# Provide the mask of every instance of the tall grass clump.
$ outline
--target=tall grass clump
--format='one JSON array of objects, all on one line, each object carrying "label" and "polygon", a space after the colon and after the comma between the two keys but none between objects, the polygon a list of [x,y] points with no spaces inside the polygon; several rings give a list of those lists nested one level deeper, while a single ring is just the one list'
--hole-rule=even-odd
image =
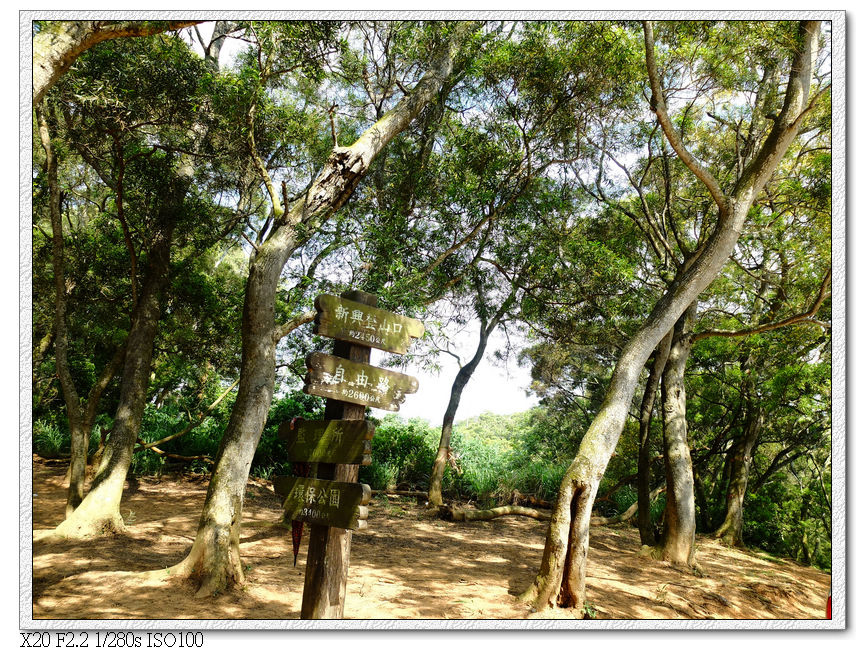
[{"label": "tall grass clump", "polygon": [[70,448],[70,437],[67,428],[61,428],[60,424],[41,419],[33,422],[33,451],[44,458],[56,458],[62,455],[68,455]]}]

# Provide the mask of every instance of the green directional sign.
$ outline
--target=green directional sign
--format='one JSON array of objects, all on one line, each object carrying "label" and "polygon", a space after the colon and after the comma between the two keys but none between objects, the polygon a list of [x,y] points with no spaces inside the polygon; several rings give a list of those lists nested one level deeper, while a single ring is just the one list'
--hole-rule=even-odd
[{"label": "green directional sign", "polygon": [[316,351],[306,357],[307,374],[304,379],[305,385],[303,389],[305,393],[396,412],[407,394],[418,391],[418,380],[408,375],[337,357]]},{"label": "green directional sign", "polygon": [[283,422],[279,428],[279,437],[287,442],[288,457],[293,462],[315,462],[368,465],[371,463],[371,442],[376,426],[371,422],[364,420],[322,420],[316,421],[298,420],[292,430],[290,422]]},{"label": "green directional sign", "polygon": [[281,476],[274,478],[274,489],[284,500],[285,521],[302,521],[308,523],[353,530],[365,528],[371,491],[367,484],[332,481],[320,479]]},{"label": "green directional sign", "polygon": [[317,312],[313,332],[319,335],[368,346],[399,354],[405,354],[412,339],[423,336],[425,329],[421,321],[403,316],[358,302],[326,294],[316,297],[315,304]]}]

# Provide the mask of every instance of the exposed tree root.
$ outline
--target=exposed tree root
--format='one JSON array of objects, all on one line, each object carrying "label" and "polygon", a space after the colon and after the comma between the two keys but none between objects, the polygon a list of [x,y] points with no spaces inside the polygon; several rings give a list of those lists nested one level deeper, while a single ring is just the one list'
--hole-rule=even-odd
[{"label": "exposed tree root", "polygon": [[485,510],[473,510],[457,509],[451,506],[442,506],[439,508],[440,518],[450,521],[460,521],[491,520],[502,516],[513,515],[524,516],[543,521],[549,520],[550,515],[533,509],[520,506],[512,506],[508,505]]},{"label": "exposed tree root", "polygon": [[83,540],[108,535],[126,534],[127,530],[123,520],[119,513],[94,517],[82,517],[77,510],[54,529],[53,536],[62,538]]},{"label": "exposed tree root", "polygon": [[167,572],[170,576],[181,579],[189,579],[198,585],[194,598],[199,599],[214,596],[232,587],[242,585],[245,579],[238,549],[231,544],[229,549],[220,549],[227,552],[219,553],[219,549],[211,550],[211,553],[205,553],[206,545],[196,543],[186,558],[179,563],[168,568]]}]

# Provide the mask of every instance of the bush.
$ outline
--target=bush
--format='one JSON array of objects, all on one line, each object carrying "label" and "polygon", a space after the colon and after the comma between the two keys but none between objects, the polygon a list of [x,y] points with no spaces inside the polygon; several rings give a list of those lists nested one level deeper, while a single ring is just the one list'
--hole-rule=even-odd
[{"label": "bush", "polygon": [[428,489],[430,473],[436,454],[439,438],[439,432],[431,427],[424,419],[414,419],[404,421],[395,415],[387,415],[377,426],[372,445],[372,465],[360,468],[360,481],[368,483],[373,489],[393,489],[399,486],[420,490]]},{"label": "bush", "polygon": [[533,459],[528,462],[522,462],[514,455],[511,460],[509,469],[504,488],[499,495],[502,500],[507,499],[513,490],[548,501],[555,500],[563,477],[570,463],[553,464],[548,461]]}]

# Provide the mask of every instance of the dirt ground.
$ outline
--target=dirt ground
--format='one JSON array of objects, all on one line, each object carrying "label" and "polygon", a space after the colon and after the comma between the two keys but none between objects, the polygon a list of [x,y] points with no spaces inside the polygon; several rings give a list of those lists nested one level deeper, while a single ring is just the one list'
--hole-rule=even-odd
[{"label": "dirt ground", "polygon": [[[166,568],[180,561],[190,549],[207,486],[206,477],[146,477],[132,482],[123,497],[122,512],[130,533],[85,543],[45,537],[47,531],[62,521],[65,503],[64,467],[34,459],[33,504],[33,618],[43,619],[298,619],[304,579],[307,534],[294,567],[289,532],[272,524],[280,519],[280,504],[268,481],[250,480],[247,490],[241,552],[248,575],[244,587],[196,601],[192,584],[171,578]],[[445,522],[430,516],[412,500],[380,497],[370,503],[369,528],[354,533],[344,616],[354,619],[515,619],[578,616],[569,611],[535,613],[514,598],[533,581],[540,563],[547,523],[521,517],[506,517],[487,522]],[[830,575],[761,553],[726,548],[711,539],[698,537],[697,558],[704,575],[696,576],[639,554],[639,534],[631,525],[593,528],[589,555],[587,596],[599,619],[797,619],[824,618]]]}]

